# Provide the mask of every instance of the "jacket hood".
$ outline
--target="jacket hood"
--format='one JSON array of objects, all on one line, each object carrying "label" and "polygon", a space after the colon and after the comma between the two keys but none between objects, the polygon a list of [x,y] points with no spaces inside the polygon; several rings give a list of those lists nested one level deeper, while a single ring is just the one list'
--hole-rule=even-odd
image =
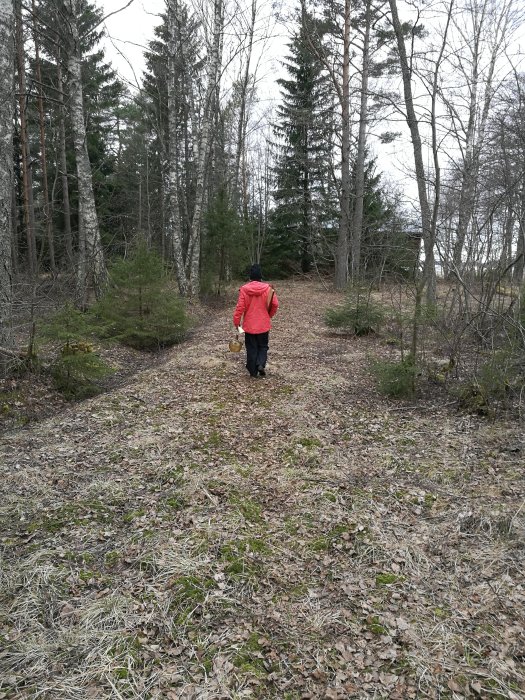
[{"label": "jacket hood", "polygon": [[244,291],[251,296],[258,296],[262,295],[267,292],[270,286],[268,283],[257,281],[252,281],[242,286]]}]

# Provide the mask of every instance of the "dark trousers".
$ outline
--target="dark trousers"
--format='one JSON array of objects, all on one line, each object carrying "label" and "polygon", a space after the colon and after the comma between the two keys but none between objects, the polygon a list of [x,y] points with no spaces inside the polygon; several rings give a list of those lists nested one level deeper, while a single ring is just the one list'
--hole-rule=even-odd
[{"label": "dark trousers", "polygon": [[269,332],[257,334],[246,333],[245,334],[246,357],[247,359],[246,366],[251,376],[257,376],[259,366],[265,367],[267,359],[267,355],[269,344]]}]

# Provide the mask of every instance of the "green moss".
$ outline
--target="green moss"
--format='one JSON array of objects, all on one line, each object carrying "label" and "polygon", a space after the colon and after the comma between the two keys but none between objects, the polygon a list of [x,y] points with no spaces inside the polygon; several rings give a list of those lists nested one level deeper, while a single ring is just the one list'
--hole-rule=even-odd
[{"label": "green moss", "polygon": [[319,439],[311,437],[305,437],[297,440],[298,444],[304,447],[310,448],[315,447],[321,447],[322,445],[321,441]]},{"label": "green moss", "polygon": [[121,554],[116,551],[110,551],[105,554],[104,559],[106,566],[110,567],[114,567],[120,562],[121,558]]},{"label": "green moss", "polygon": [[230,501],[232,505],[236,506],[244,518],[248,521],[254,523],[259,523],[263,522],[262,513],[262,509],[260,505],[250,498],[234,492],[230,496]]},{"label": "green moss", "polygon": [[173,582],[172,591],[173,595],[169,610],[175,614],[175,619],[178,624],[184,624],[192,614],[199,612],[211,589],[215,588],[215,582],[212,578],[194,575],[186,575],[178,578]]},{"label": "green moss", "polygon": [[188,505],[184,498],[178,495],[174,495],[167,498],[164,502],[167,507],[171,509],[176,511],[184,509]]},{"label": "green moss", "polygon": [[387,634],[387,629],[381,622],[379,617],[375,615],[376,616],[370,616],[367,621],[367,626],[370,632],[376,635],[383,635]]},{"label": "green moss", "polygon": [[259,577],[262,572],[262,565],[260,560],[249,554],[254,554],[250,547],[249,541],[243,540],[237,540],[224,544],[219,551],[219,555],[224,564],[224,573],[234,579],[246,579]]},{"label": "green moss", "polygon": [[217,447],[223,444],[223,438],[217,430],[213,430],[208,437],[204,442],[204,447]]},{"label": "green moss", "polygon": [[50,533],[56,533],[67,527],[72,525],[81,526],[91,525],[93,521],[104,523],[108,523],[112,520],[113,514],[110,507],[98,500],[91,500],[87,501],[69,503],[44,514],[40,518],[36,519],[28,525],[28,531],[33,532],[42,531]]},{"label": "green moss", "polygon": [[400,582],[404,580],[404,577],[391,573],[381,573],[376,576],[376,586],[385,586]]},{"label": "green moss", "polygon": [[264,659],[263,649],[258,640],[262,636],[254,631],[237,652],[233,659],[233,663],[240,671],[260,677],[266,676],[268,672],[265,666]]}]

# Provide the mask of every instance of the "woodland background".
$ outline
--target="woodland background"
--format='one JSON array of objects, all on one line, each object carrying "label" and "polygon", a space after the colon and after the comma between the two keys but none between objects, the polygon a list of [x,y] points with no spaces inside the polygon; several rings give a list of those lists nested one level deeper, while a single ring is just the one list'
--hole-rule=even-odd
[{"label": "woodland background", "polygon": [[[524,6],[516,0],[423,2],[303,0],[277,19],[272,4],[170,0],[146,54],[147,70],[140,90],[130,92],[102,53],[103,11],[82,0],[0,0],[0,475],[0,698],[176,700],[405,698],[518,700],[525,696],[523,406],[525,383],[525,111],[520,49]],[[245,375],[244,356],[227,351],[237,287],[255,260],[275,285],[281,305],[272,329],[267,378],[254,380]],[[289,31],[287,57],[275,84],[280,97],[273,110],[262,96],[261,58],[276,20]],[[395,145],[406,165],[401,184],[394,181],[382,147]]]}]

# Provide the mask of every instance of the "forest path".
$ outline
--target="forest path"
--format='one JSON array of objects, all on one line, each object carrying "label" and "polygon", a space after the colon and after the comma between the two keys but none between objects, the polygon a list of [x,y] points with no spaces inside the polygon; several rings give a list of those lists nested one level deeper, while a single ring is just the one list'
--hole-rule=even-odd
[{"label": "forest path", "polygon": [[279,699],[525,697],[524,636],[523,436],[518,425],[459,416],[448,406],[394,404],[377,395],[369,376],[368,355],[390,353],[380,338],[355,339],[330,336],[321,322],[325,308],[334,304],[334,296],[312,281],[276,285],[281,306],[271,334],[267,379],[252,380],[244,369],[244,353],[227,353],[233,308],[216,311],[160,366],[137,374],[128,384],[4,437],[1,454],[4,497],[0,505],[2,557],[0,578],[0,698],[163,698],[181,700],[237,698]]}]

